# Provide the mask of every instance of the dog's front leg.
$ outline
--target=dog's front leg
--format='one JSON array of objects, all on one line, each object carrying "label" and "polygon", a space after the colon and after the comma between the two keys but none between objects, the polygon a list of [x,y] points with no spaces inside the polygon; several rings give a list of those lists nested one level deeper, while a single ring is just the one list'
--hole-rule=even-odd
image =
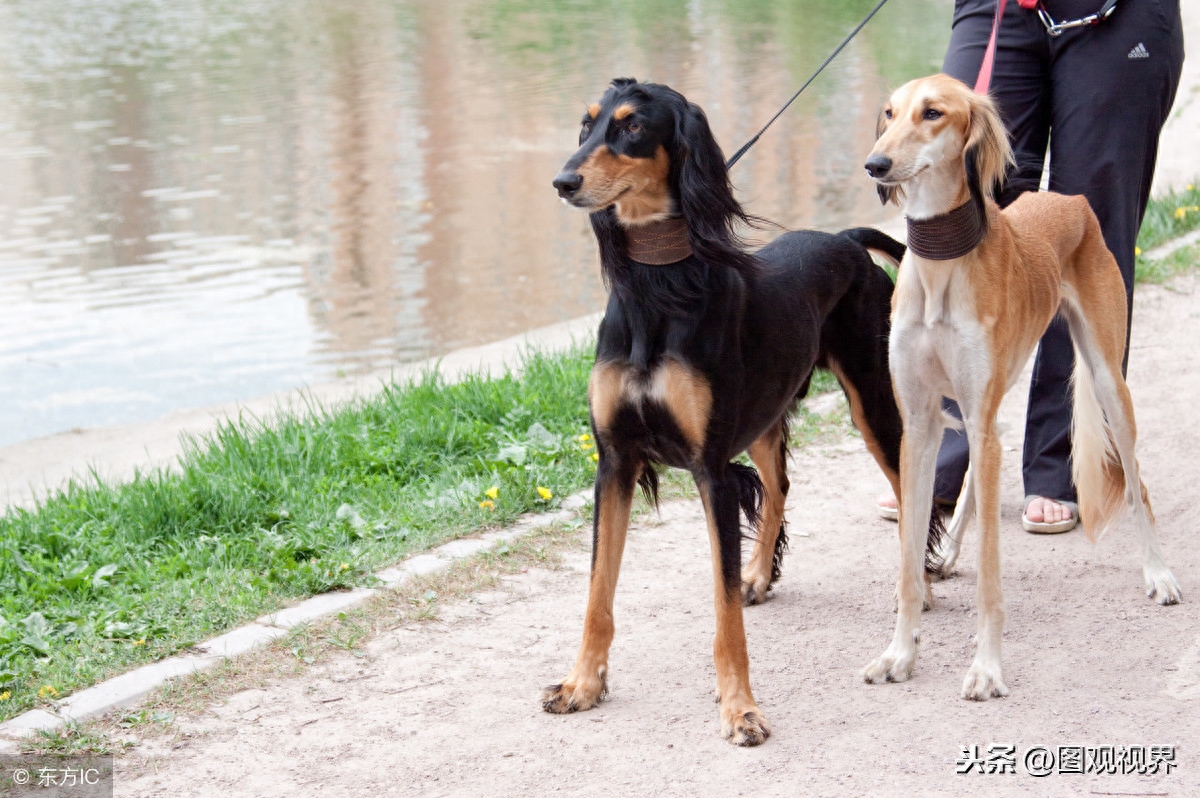
[{"label": "dog's front leg", "polygon": [[[980,530],[980,544],[976,602],[978,616],[977,647],[975,658],[964,680],[962,698],[980,701],[1008,695],[1009,691],[1002,679],[1001,664],[1001,643],[1005,614],[1001,584],[999,540],[1001,445],[995,429],[995,416],[999,403],[998,398],[992,407],[985,407],[979,418],[979,433],[973,431],[968,408],[964,407],[970,450],[971,472],[978,501],[978,515]],[[1002,397],[1002,388],[993,392]]]},{"label": "dog's front leg", "polygon": [[609,649],[614,635],[613,602],[628,526],[634,488],[643,464],[627,455],[616,453],[601,443],[595,490],[593,547],[589,592],[582,641],[574,667],[562,683],[549,686],[543,691],[542,706],[545,711],[560,714],[590,709],[602,700],[607,691],[607,665]]},{"label": "dog's front leg", "polygon": [[[862,675],[869,684],[906,681],[911,675],[918,651],[920,618],[927,591],[924,568],[924,558],[932,500],[937,451],[941,440],[942,427],[940,397],[919,383],[913,383],[900,403],[904,424],[901,446],[900,469],[899,526],[901,547],[900,570],[896,593],[897,617],[893,639],[883,654],[866,666]],[[901,398],[901,380],[896,379],[897,395]]]},{"label": "dog's front leg", "polygon": [[736,745],[751,746],[761,744],[770,734],[769,726],[754,700],[749,683],[748,660],[743,618],[740,569],[740,542],[739,491],[737,479],[728,468],[722,474],[697,474],[696,480],[705,510],[710,540],[713,567],[716,628],[713,645],[722,736]]}]

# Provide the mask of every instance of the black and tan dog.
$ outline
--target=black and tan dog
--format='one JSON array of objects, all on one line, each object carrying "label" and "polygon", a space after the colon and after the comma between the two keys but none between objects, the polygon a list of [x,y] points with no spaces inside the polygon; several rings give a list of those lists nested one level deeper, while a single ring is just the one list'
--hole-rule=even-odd
[{"label": "black and tan dog", "polygon": [[[869,247],[898,262],[905,248],[884,234],[865,228],[834,235],[810,231],[786,233],[753,255],[745,250],[733,227],[749,219],[733,195],[723,157],[701,109],[665,86],[618,79],[583,118],[579,149],[553,181],[559,193],[570,205],[590,211],[610,298],[600,330],[588,397],[598,453],[591,580],[581,649],[567,679],[544,690],[543,708],[564,714],[593,707],[605,696],[608,652],[614,634],[613,599],[636,484],[655,498],[656,463],[686,469],[693,475],[706,512],[715,581],[716,632],[714,650],[723,737],[743,746],[761,743],[770,733],[751,691],[741,603],[760,603],[778,575],[783,548],[788,414],[807,392],[814,366],[830,367],[846,392],[855,424],[893,486],[897,485],[901,427],[889,377],[887,341],[892,283],[867,253]],[[742,572],[739,507],[757,527],[753,556]],[[758,471],[731,461],[747,449]]]}]

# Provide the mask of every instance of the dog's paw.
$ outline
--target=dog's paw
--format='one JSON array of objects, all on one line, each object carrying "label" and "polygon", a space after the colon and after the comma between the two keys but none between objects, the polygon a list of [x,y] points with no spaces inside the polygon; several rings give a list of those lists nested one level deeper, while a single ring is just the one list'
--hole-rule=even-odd
[{"label": "dog's paw", "polygon": [[607,694],[606,673],[602,668],[595,679],[574,680],[569,678],[562,683],[548,686],[542,691],[541,704],[544,711],[554,714],[566,714],[590,709],[600,703]]},{"label": "dog's paw", "polygon": [[985,701],[992,697],[1004,697],[1009,695],[1009,691],[1002,678],[1000,664],[986,664],[976,659],[968,671],[964,681],[961,695],[965,699],[979,701]]},{"label": "dog's paw", "polygon": [[914,645],[911,649],[903,650],[894,650],[892,646],[879,657],[866,666],[862,672],[863,677],[866,682],[872,684],[880,684],[890,682],[903,682],[911,677],[916,661],[917,649]]},{"label": "dog's paw", "polygon": [[1170,570],[1164,566],[1156,569],[1144,568],[1144,574],[1148,597],[1162,605],[1171,605],[1179,603],[1182,598],[1181,588]]},{"label": "dog's paw", "polygon": [[742,579],[742,601],[744,606],[751,606],[763,603],[768,599],[769,580],[765,579],[757,578],[745,572]]},{"label": "dog's paw", "polygon": [[734,745],[743,746],[756,746],[764,742],[771,734],[769,726],[760,710],[755,707],[748,710],[736,710],[728,712],[722,709],[722,736]]}]

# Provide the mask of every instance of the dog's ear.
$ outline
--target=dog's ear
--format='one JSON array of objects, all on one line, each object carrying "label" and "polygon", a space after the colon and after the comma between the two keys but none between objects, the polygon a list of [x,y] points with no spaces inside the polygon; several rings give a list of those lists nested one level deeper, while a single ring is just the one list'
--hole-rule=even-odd
[{"label": "dog's ear", "polygon": [[889,202],[899,205],[898,186],[894,185],[885,185],[877,183],[876,186],[878,195],[882,204],[886,206]]},{"label": "dog's ear", "polygon": [[973,199],[982,207],[984,198],[993,198],[1003,184],[1008,169],[1014,162],[1012,150],[1001,118],[992,100],[985,95],[969,93],[970,116],[967,138],[963,153],[969,189]]},{"label": "dog's ear", "polygon": [[674,145],[671,152],[672,170],[677,172],[680,210],[685,219],[699,219],[711,216],[715,208],[724,211],[737,204],[733,197],[723,154],[712,133],[705,114],[699,106],[681,98],[683,105],[676,110]]},{"label": "dog's ear", "polygon": [[[878,195],[882,204],[886,205],[890,202],[899,206],[901,199],[899,186],[894,185],[888,186],[877,183],[876,186]],[[877,117],[875,136],[876,141],[882,136],[887,127],[888,119],[885,113],[886,107],[881,107]]]}]

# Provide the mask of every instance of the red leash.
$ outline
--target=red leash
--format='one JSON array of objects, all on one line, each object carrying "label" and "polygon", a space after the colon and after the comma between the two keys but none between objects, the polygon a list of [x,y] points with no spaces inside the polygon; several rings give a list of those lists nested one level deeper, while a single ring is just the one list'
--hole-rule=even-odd
[{"label": "red leash", "polygon": [[[993,69],[998,31],[1004,12],[1007,0],[996,0],[996,8],[992,30],[989,41],[974,89],[975,93],[984,94],[988,92]],[[1037,8],[1040,0],[1018,0],[1019,5],[1024,9],[1033,10]]]}]

